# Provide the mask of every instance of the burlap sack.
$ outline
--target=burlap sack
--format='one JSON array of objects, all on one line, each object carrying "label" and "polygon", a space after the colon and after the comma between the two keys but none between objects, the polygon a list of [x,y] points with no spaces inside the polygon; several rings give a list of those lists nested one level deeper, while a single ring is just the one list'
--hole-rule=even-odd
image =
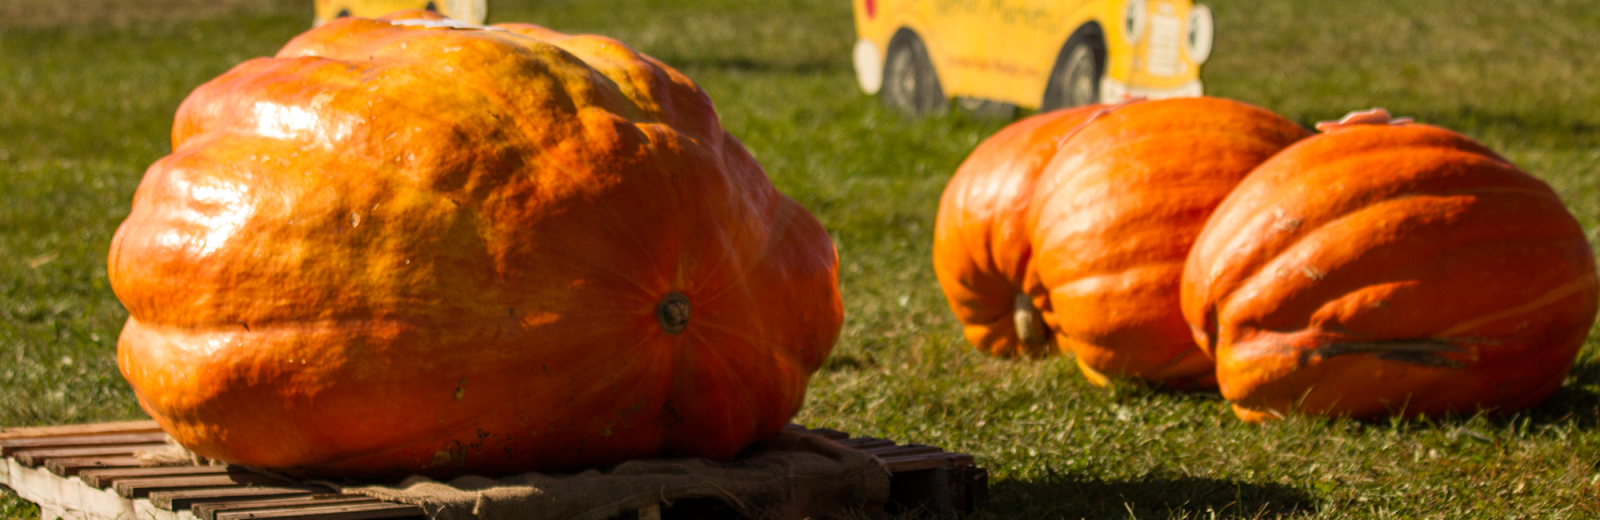
[{"label": "burlap sack", "polygon": [[889,473],[876,458],[814,435],[785,431],[724,463],[693,459],[630,461],[604,471],[592,470],[570,475],[521,474],[497,479],[469,476],[442,483],[423,477],[412,477],[395,486],[340,486],[342,493],[366,495],[389,501],[419,505],[434,519],[514,519],[605,520],[658,503],[664,506],[678,500],[710,498],[719,499],[748,518],[764,520],[821,519],[881,510],[889,495]]}]

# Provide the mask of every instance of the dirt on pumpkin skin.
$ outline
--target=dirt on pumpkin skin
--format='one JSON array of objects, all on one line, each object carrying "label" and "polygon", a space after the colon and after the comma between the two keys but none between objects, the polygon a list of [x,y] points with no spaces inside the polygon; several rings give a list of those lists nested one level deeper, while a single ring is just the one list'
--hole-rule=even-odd
[{"label": "dirt on pumpkin skin", "polygon": [[87,25],[123,25],[133,22],[160,20],[197,20],[222,16],[241,11],[291,13],[302,12],[309,26],[312,15],[312,2],[308,0],[0,0],[0,27],[41,27]]}]

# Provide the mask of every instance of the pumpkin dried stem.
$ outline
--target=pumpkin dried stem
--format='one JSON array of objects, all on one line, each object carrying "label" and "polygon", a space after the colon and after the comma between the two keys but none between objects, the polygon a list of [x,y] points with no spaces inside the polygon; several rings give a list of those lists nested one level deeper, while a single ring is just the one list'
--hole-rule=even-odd
[{"label": "pumpkin dried stem", "polygon": [[1338,121],[1324,121],[1316,123],[1316,129],[1323,132],[1328,132],[1351,127],[1365,125],[1401,125],[1413,123],[1414,119],[1409,117],[1401,118],[1393,118],[1387,110],[1382,108],[1374,108],[1366,110],[1350,112]]},{"label": "pumpkin dried stem", "polygon": [[690,319],[691,306],[687,297],[680,292],[673,292],[666,295],[658,305],[657,312],[658,321],[665,332],[671,335],[678,335],[685,329]]},{"label": "pumpkin dried stem", "polygon": [[1312,356],[1324,359],[1348,354],[1370,354],[1380,359],[1396,361],[1437,368],[1461,368],[1465,366],[1462,362],[1440,355],[1442,353],[1460,353],[1462,349],[1448,342],[1439,340],[1426,339],[1411,341],[1388,341],[1333,343],[1320,348],[1302,353],[1301,364],[1307,363]]},{"label": "pumpkin dried stem", "polygon": [[1020,343],[1029,351],[1037,351],[1042,346],[1049,342],[1049,335],[1044,322],[1042,314],[1033,304],[1031,298],[1025,293],[1018,293],[1015,298],[1013,318],[1016,331]]}]

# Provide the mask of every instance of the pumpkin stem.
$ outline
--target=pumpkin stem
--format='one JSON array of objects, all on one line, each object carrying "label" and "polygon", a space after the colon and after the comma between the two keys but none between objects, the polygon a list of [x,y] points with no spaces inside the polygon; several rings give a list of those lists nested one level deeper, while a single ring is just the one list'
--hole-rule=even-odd
[{"label": "pumpkin stem", "polygon": [[1058,149],[1064,147],[1065,143],[1093,122],[1110,114],[1114,111],[1126,106],[1146,101],[1147,97],[1142,95],[1136,96],[1124,95],[1124,98],[1119,102],[1113,105],[1104,106],[1088,116],[1076,126],[1056,139],[1056,145]]},{"label": "pumpkin stem", "polygon": [[685,329],[690,319],[691,306],[688,298],[680,292],[673,292],[666,295],[660,302],[657,309],[657,318],[664,331],[671,335],[678,335]]},{"label": "pumpkin stem", "polygon": [[1450,342],[1434,339],[1411,340],[1332,343],[1300,354],[1300,363],[1303,367],[1314,358],[1324,359],[1351,354],[1368,354],[1382,360],[1401,362],[1435,368],[1463,368],[1466,364],[1440,354],[1445,353],[1459,353],[1464,351]]},{"label": "pumpkin stem", "polygon": [[1350,112],[1338,121],[1326,121],[1318,122],[1315,126],[1318,131],[1327,132],[1362,125],[1401,125],[1413,123],[1414,118],[1393,118],[1387,110],[1382,108],[1373,108],[1366,110]]},{"label": "pumpkin stem", "polygon": [[1025,293],[1018,293],[1014,300],[1014,310],[1013,317],[1015,329],[1020,342],[1030,350],[1034,350],[1048,342],[1049,338],[1043,319],[1042,314],[1032,303],[1031,298]]}]

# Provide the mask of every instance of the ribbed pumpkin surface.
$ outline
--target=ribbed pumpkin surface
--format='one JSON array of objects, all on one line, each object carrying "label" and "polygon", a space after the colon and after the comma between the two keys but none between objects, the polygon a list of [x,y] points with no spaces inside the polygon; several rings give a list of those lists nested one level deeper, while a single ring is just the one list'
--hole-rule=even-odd
[{"label": "ribbed pumpkin surface", "polygon": [[1261,166],[1219,208],[1194,246],[1183,282],[1183,310],[1199,343],[1217,358],[1220,387],[1242,419],[1260,421],[1292,412],[1363,417],[1468,412],[1484,406],[1506,410],[1532,406],[1552,393],[1568,371],[1597,314],[1595,259],[1580,226],[1549,187],[1482,146],[1454,132],[1421,124],[1376,124],[1338,128],[1295,145]]},{"label": "ribbed pumpkin surface", "polygon": [[1212,362],[1195,345],[1179,307],[1179,285],[1189,248],[1212,211],[1254,167],[1308,133],[1292,122],[1258,107],[1216,98],[1182,98],[1125,104],[1089,124],[1068,141],[1040,176],[1029,212],[1035,270],[1048,292],[1058,345],[1073,352],[1085,374],[1100,385],[1112,377],[1130,377],[1181,388],[1207,387],[1213,384]]},{"label": "ribbed pumpkin surface", "polygon": [[1099,104],[1037,115],[1014,123],[982,142],[968,157],[953,176],[942,195],[935,228],[933,265],[940,285],[969,342],[981,351],[1002,357],[1039,356],[1054,353],[1043,315],[1048,314],[1048,298],[1032,267],[1032,249],[1027,228],[1028,209],[1038,175],[1075,131],[1084,127],[1091,117],[1105,108]]},{"label": "ribbed pumpkin surface", "polygon": [[802,405],[807,380],[831,350],[842,320],[832,240],[811,214],[775,190],[747,151],[720,127],[708,96],[681,74],[606,37],[564,35],[526,24],[462,30],[440,27],[436,15],[412,13],[390,20],[340,19],[294,39],[275,58],[250,60],[198,89],[180,106],[173,132],[173,153],[151,166],[113,243],[109,264],[112,285],[131,314],[118,344],[119,365],[145,409],[179,442],[200,454],[234,463],[318,475],[488,474],[601,466],[632,458],[663,456],[727,457],[781,429]]}]

